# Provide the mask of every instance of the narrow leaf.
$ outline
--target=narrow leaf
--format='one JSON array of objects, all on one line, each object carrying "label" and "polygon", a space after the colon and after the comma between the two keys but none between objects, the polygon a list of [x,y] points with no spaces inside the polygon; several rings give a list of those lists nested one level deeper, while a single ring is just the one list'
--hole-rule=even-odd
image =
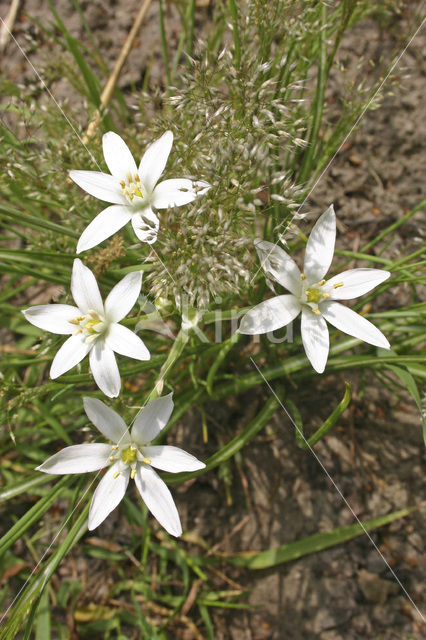
[{"label": "narrow leaf", "polygon": [[251,569],[264,569],[273,567],[279,564],[295,560],[306,555],[318,552],[343,543],[362,535],[367,531],[384,526],[411,513],[416,507],[412,507],[401,510],[370,520],[363,522],[362,525],[358,523],[313,535],[289,544],[283,545],[277,548],[264,551],[243,553],[227,559],[233,564]]}]

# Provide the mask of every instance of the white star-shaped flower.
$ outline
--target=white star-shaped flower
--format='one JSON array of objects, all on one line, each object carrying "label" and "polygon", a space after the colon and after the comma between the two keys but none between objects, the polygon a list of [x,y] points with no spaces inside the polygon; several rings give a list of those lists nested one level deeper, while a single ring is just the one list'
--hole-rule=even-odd
[{"label": "white star-shaped flower", "polygon": [[329,350],[329,336],[326,320],[336,328],[350,335],[373,345],[384,348],[390,348],[388,340],[370,321],[336,301],[350,299],[363,295],[390,277],[390,272],[383,270],[367,268],[350,269],[325,281],[324,277],[330,266],[333,257],[336,233],[336,219],[332,205],[321,216],[314,226],[309,237],[306,248],[303,272],[301,273],[293,259],[281,248],[267,241],[255,240],[255,245],[265,272],[292,293],[268,299],[256,306],[244,315],[238,331],[243,334],[261,334],[276,330],[290,323],[301,313],[301,331],[303,344],[306,354],[314,369],[319,373],[324,372]]},{"label": "white star-shaped flower", "polygon": [[135,233],[139,240],[151,244],[156,241],[159,227],[159,219],[151,208],[160,209],[184,205],[191,202],[199,195],[205,194],[211,185],[203,181],[193,181],[189,179],[169,179],[157,184],[166,164],[173,142],[173,135],[171,131],[167,131],[146,149],[138,168],[128,147],[119,135],[111,131],[103,135],[103,150],[105,161],[112,175],[96,171],[71,170],[69,174],[73,181],[92,196],[113,204],[97,215],[83,232],[77,244],[77,253],[87,250],[97,245],[115,233],[131,220]]},{"label": "white star-shaped flower", "polygon": [[89,353],[90,367],[96,384],[108,397],[117,397],[120,391],[121,380],[114,352],[140,360],[150,360],[150,354],[141,339],[133,332],[119,323],[133,307],[140,292],[142,280],[142,271],[129,273],[113,288],[103,303],[95,277],[89,268],[85,267],[80,260],[76,259],[73,264],[71,290],[76,306],[65,304],[50,304],[33,306],[22,312],[28,321],[43,330],[62,335],[72,334],[59,350],[53,360],[50,371],[51,378],[55,379],[76,365]]},{"label": "white star-shaped flower", "polygon": [[119,415],[99,400],[88,397],[84,398],[84,406],[87,416],[102,434],[114,444],[92,443],[70,446],[53,455],[36,469],[46,473],[57,474],[84,473],[98,470],[110,465],[96,489],[90,506],[88,528],[92,530],[102,523],[123,498],[130,479],[134,479],[138,490],[147,507],[163,527],[173,536],[181,536],[182,530],[179,515],[169,489],[153,468],[171,472],[195,471],[204,468],[205,464],[181,449],[173,446],[150,446],[151,442],[160,432],[168,421],[173,409],[172,394],[152,400],[139,413],[130,432]]}]

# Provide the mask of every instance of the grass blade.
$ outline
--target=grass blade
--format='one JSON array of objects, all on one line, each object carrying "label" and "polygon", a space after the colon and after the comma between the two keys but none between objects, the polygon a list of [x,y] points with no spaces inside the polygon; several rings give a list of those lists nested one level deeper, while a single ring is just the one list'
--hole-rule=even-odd
[{"label": "grass blade", "polygon": [[251,569],[265,569],[309,555],[346,542],[362,535],[367,531],[382,527],[411,513],[416,507],[412,507],[401,510],[363,522],[362,526],[358,523],[313,535],[289,544],[283,545],[277,548],[264,551],[243,553],[227,559],[233,564]]},{"label": "grass blade", "polygon": [[341,401],[330,415],[312,436],[305,440],[302,433],[296,429],[296,440],[299,447],[305,450],[312,448],[318,442],[328,433],[349,405],[352,397],[352,391],[351,386],[347,381],[345,384],[345,394]]}]

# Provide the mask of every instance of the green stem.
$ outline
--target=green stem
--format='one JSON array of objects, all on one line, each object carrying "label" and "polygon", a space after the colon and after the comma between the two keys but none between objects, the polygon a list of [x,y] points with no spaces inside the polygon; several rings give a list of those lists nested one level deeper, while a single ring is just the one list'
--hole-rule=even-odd
[{"label": "green stem", "polygon": [[149,402],[161,395],[167,375],[172,366],[180,356],[189,338],[187,329],[181,329],[172,347],[166,360],[161,367],[160,373],[156,381],[153,389],[148,397],[147,402]]},{"label": "green stem", "polygon": [[187,33],[187,52],[189,56],[192,56],[193,50],[194,31],[195,15],[195,10],[196,0],[190,0],[189,7],[189,13]]},{"label": "green stem", "polygon": [[192,4],[193,4],[192,0],[188,4],[184,20],[184,25],[180,37],[174,58],[171,73],[171,83],[173,83],[176,73],[179,62],[185,42],[185,39],[187,39],[187,34],[188,26],[190,22],[191,18],[191,14],[193,11]]},{"label": "green stem", "polygon": [[[392,266],[392,261],[372,255],[367,254],[359,252],[354,252],[346,250],[336,250],[335,255],[346,257],[353,259],[363,260],[379,264],[384,266],[388,268]],[[343,263],[347,265],[347,262]]]},{"label": "green stem", "polygon": [[216,374],[220,366],[226,358],[229,352],[235,344],[240,340],[241,334],[235,333],[230,339],[226,341],[221,349],[218,354],[215,360],[211,366],[208,373],[206,381],[206,385],[207,391],[210,396],[214,396],[213,389],[213,385]]},{"label": "green stem", "polygon": [[325,3],[321,4],[321,24],[319,36],[320,42],[320,51],[318,63],[317,86],[315,101],[313,107],[313,122],[307,148],[303,158],[300,170],[298,176],[298,182],[303,183],[308,177],[313,163],[315,159],[315,155],[322,118],[324,104],[327,75],[327,36],[326,32],[327,18],[327,7]]},{"label": "green stem", "polygon": [[343,12],[341,24],[338,30],[332,50],[327,63],[327,76],[328,76],[332,66],[335,56],[340,44],[342,38],[347,29],[350,19],[353,13],[356,6],[356,2],[351,2],[347,3],[343,2],[342,11]]},{"label": "green stem", "polygon": [[234,46],[234,59],[236,68],[239,69],[241,64],[241,46],[239,34],[238,19],[238,11],[237,6],[235,0],[229,0],[229,5],[231,13],[232,19],[233,30]]},{"label": "green stem", "polygon": [[424,247],[423,247],[418,250],[412,253],[406,257],[397,262],[395,262],[389,269],[391,272],[399,270],[401,266],[405,264],[414,258],[425,253],[426,252],[426,248]]},{"label": "green stem", "polygon": [[166,35],[164,19],[163,0],[159,0],[159,10],[160,28],[162,51],[162,55],[165,67],[166,74],[168,86],[170,87],[172,80],[170,70],[169,58],[168,51]]}]

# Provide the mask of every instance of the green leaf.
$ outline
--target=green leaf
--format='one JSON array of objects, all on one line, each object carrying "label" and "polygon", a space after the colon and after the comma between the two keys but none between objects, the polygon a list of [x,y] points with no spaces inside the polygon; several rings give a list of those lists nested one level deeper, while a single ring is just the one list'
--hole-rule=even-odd
[{"label": "green leaf", "polygon": [[78,42],[75,38],[73,38],[62,21],[59,15],[56,11],[51,1],[52,0],[47,0],[50,9],[56,21],[57,26],[64,36],[68,50],[74,58],[81,72],[88,89],[88,95],[95,106],[99,108],[100,101],[99,81],[86,62],[85,59],[80,50]]},{"label": "green leaf", "polygon": [[41,414],[44,419],[52,428],[58,437],[62,439],[66,444],[71,445],[73,444],[71,439],[60,422],[47,407],[43,403],[38,400],[34,400],[33,403],[37,411]]},{"label": "green leaf", "polygon": [[[25,532],[34,522],[38,521],[41,517],[57,499],[65,489],[67,489],[72,480],[71,476],[64,476],[50,489],[46,495],[42,498],[25,513],[8,531],[0,540],[0,556],[18,539],[22,537]],[[50,481],[51,479],[48,475]]]},{"label": "green leaf", "polygon": [[37,574],[33,574],[12,610],[9,618],[4,626],[4,630],[2,640],[15,640],[18,632],[36,599],[40,596],[56,569],[64,557],[87,531],[87,520],[89,508],[89,503],[87,503],[64,539],[49,559]]},{"label": "green leaf", "polygon": [[31,489],[51,481],[51,477],[47,474],[39,474],[36,476],[31,478],[24,481],[20,483],[13,483],[13,485],[4,487],[0,492],[0,504],[19,495],[23,493],[31,492]]},{"label": "green leaf", "polygon": [[273,567],[279,564],[292,561],[302,557],[346,542],[362,535],[367,531],[384,526],[411,513],[416,507],[411,507],[388,514],[374,519],[359,523],[316,534],[297,541],[293,543],[283,545],[277,548],[264,551],[242,553],[237,556],[228,558],[228,561],[233,564],[251,569],[264,569]]},{"label": "green leaf", "polygon": [[198,604],[198,608],[202,619],[206,629],[206,636],[207,640],[215,640],[215,634],[214,629],[210,615],[207,608],[204,604]]},{"label": "green leaf", "polygon": [[300,434],[300,430],[296,429],[296,440],[299,447],[306,450],[311,448],[329,432],[346,409],[350,403],[352,395],[352,390],[350,385],[347,381],[345,384],[345,394],[341,401],[317,431],[307,440],[303,436],[303,432]]},{"label": "green leaf", "polygon": [[79,234],[65,225],[58,224],[27,213],[24,213],[8,205],[0,204],[0,220],[2,218],[11,222],[33,229],[44,229],[52,231],[62,235],[67,235],[74,239],[78,238]]},{"label": "green leaf", "polygon": [[49,594],[47,589],[42,592],[39,603],[37,616],[36,621],[35,636],[35,640],[47,640],[51,637],[50,632],[50,609]]}]

